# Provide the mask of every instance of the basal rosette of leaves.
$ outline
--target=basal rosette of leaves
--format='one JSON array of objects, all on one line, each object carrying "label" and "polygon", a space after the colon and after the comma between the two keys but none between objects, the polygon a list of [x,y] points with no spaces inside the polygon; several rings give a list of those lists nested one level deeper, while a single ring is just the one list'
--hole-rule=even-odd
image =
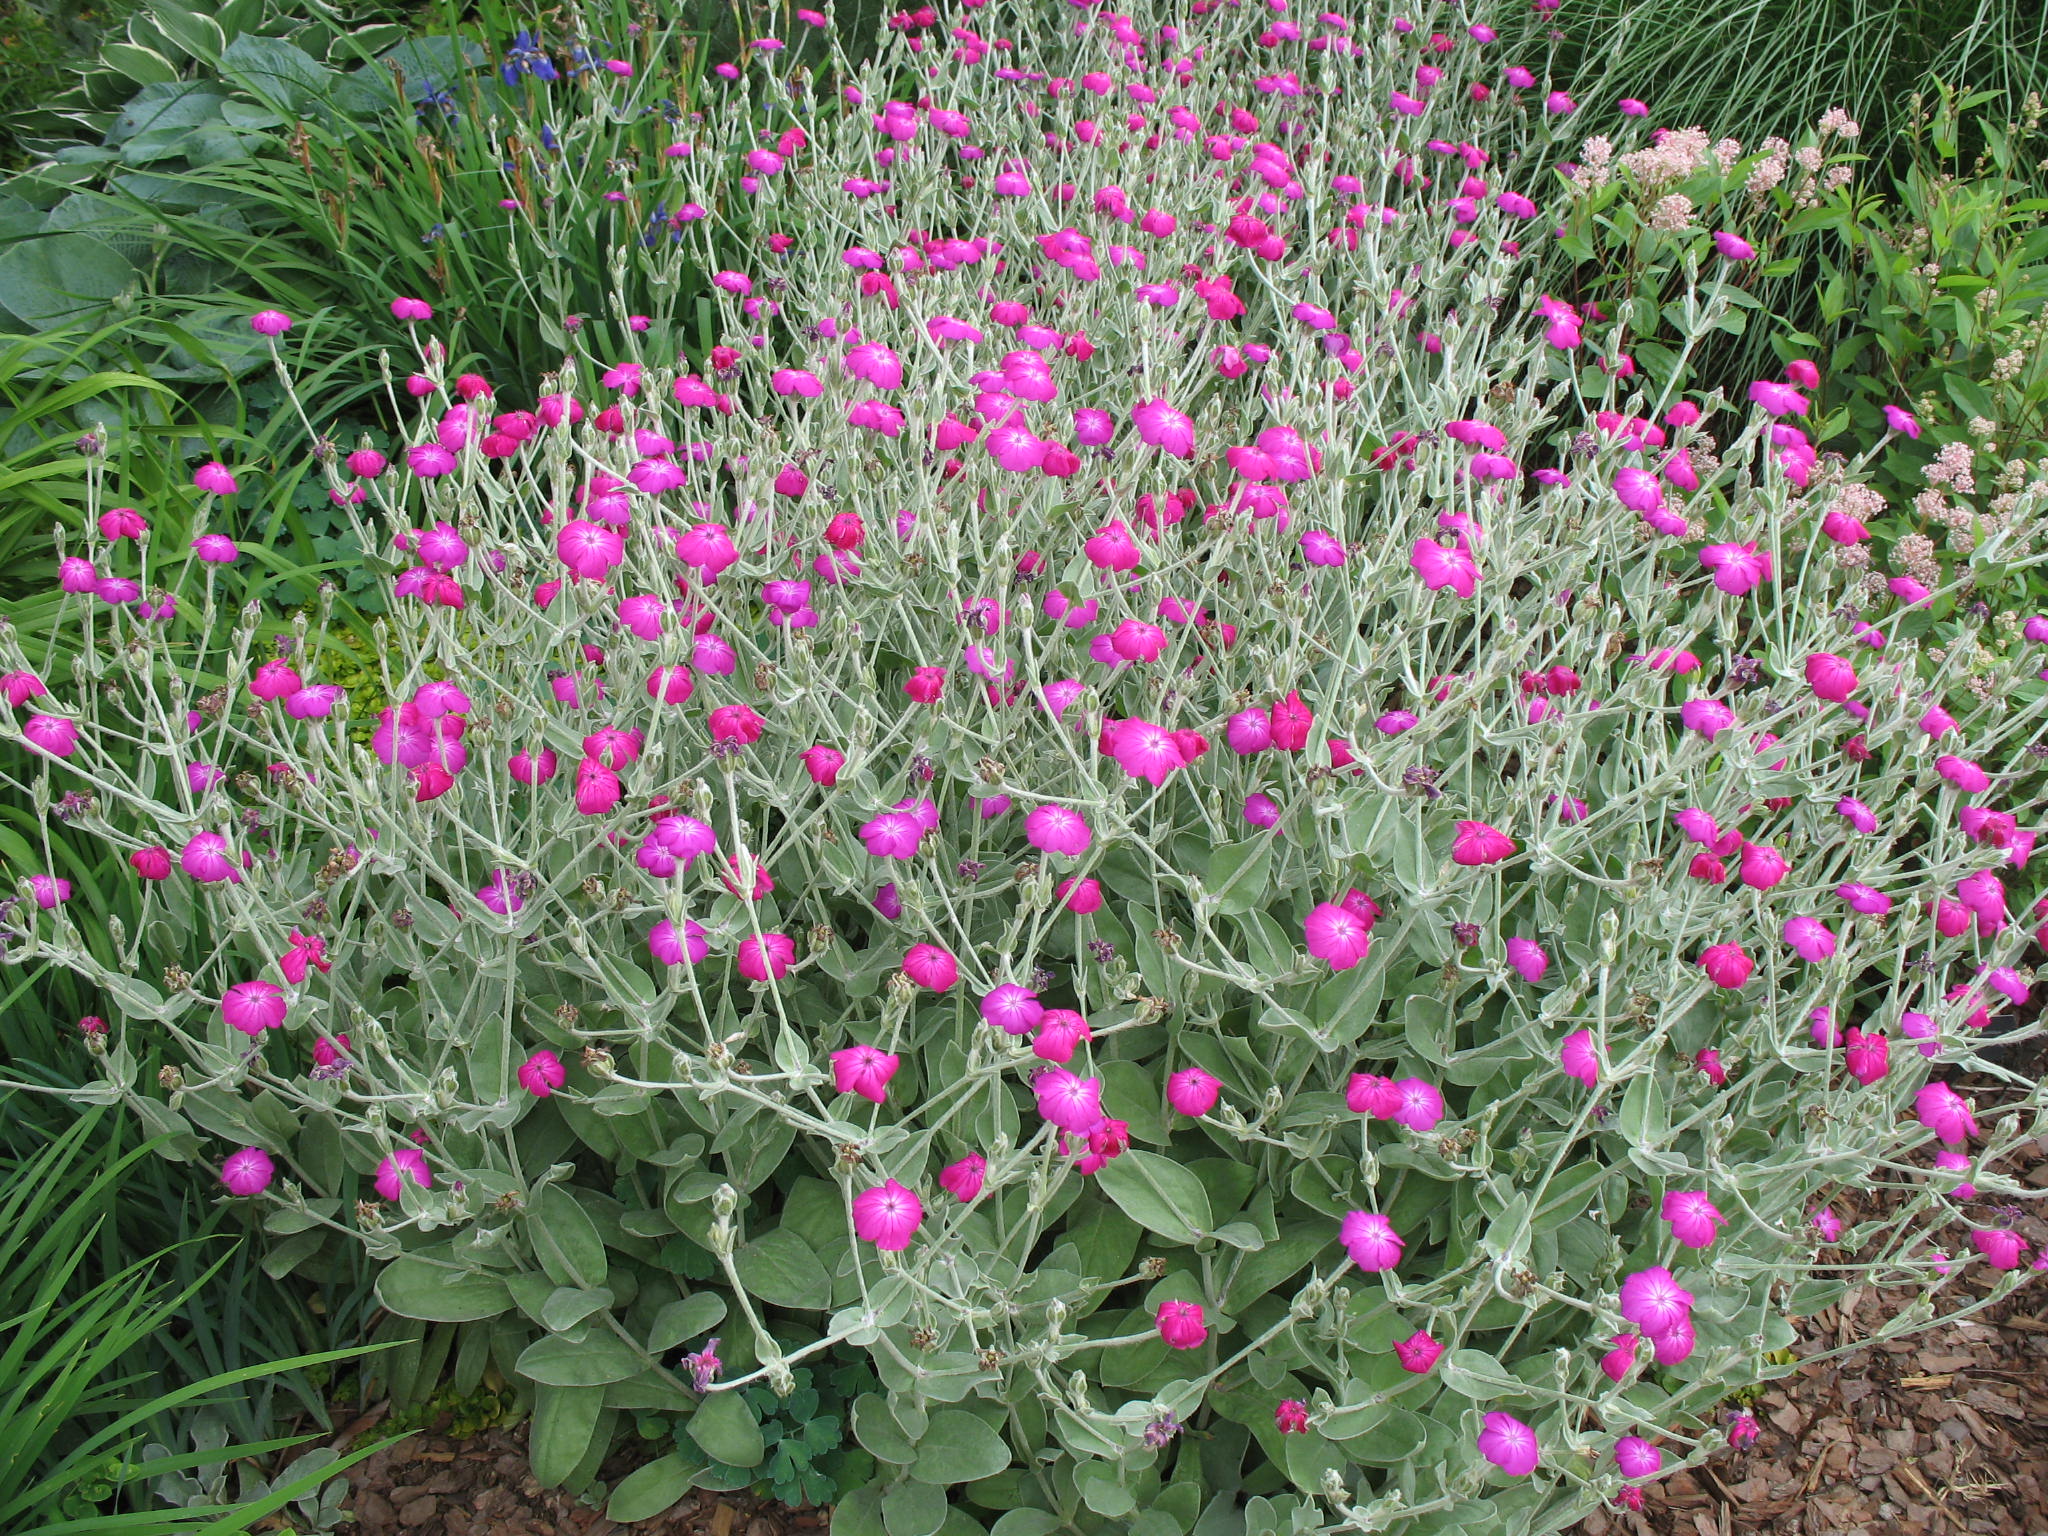
[{"label": "basal rosette of leaves", "polygon": [[[334,1241],[369,1245],[392,1313],[475,1328],[531,1401],[537,1475],[588,1484],[624,1412],[680,1418],[679,1448],[633,1479],[628,1519],[767,1458],[748,1388],[865,1349],[881,1382],[849,1415],[880,1475],[835,1510],[849,1533],[1552,1529],[1723,1443],[1719,1404],[1847,1283],[1924,1283],[1899,1331],[2008,1292],[2029,1266],[1997,1159],[2043,1128],[2040,1090],[1985,1048],[2032,1035],[2026,911],[2044,707],[2037,652],[2009,651],[1981,693],[1922,647],[1954,593],[1902,579],[1874,595],[1823,550],[1891,436],[1836,464],[1799,452],[1811,363],[1756,381],[1741,405],[1661,394],[1613,366],[1614,335],[1526,282],[1538,191],[1467,138],[1477,106],[1418,70],[1502,62],[1479,14],[1421,13],[1412,29],[1241,11],[1125,16],[1033,7],[964,10],[946,36],[902,36],[765,169],[742,113],[707,123],[678,175],[709,209],[745,198],[768,239],[714,281],[721,339],[701,376],[634,350],[573,357],[541,380],[448,377],[424,303],[393,296],[421,340],[411,445],[329,465],[404,618],[383,635],[388,711],[366,748],[351,741],[338,690],[215,601],[228,535],[162,550],[130,509],[64,571],[81,664],[46,680],[9,661],[6,772],[45,805],[79,795],[57,836],[112,840],[144,884],[145,917],[88,953],[55,882],[25,882],[11,960],[66,965],[102,987],[112,1019],[85,1033],[112,1098],[222,1161],[224,1182],[303,1263]],[[1731,256],[1704,242],[1679,306],[1695,338],[1726,313]],[[2021,569],[2036,487],[1968,569]],[[1890,1215],[1846,1230],[1829,1202],[1843,1186],[1897,1191]],[[156,1089],[135,1079],[144,1040],[183,1060]],[[232,467],[197,472],[232,529]],[[184,594],[168,622],[137,611],[156,585]]]}]

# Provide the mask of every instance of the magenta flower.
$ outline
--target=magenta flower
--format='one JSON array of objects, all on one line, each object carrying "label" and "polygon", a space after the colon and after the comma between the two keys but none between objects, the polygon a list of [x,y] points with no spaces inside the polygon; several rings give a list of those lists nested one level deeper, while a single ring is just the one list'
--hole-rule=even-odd
[{"label": "magenta flower", "polygon": [[1399,1262],[1405,1243],[1384,1215],[1354,1210],[1344,1217],[1340,1226],[1339,1238],[1355,1266],[1363,1272],[1379,1272],[1393,1269]]},{"label": "magenta flower", "polygon": [[1756,253],[1751,244],[1729,231],[1722,230],[1714,232],[1713,241],[1717,253],[1723,258],[1730,261],[1745,261],[1753,259]]},{"label": "magenta flower", "polygon": [[836,1092],[856,1094],[878,1105],[886,1102],[888,1083],[899,1068],[900,1058],[896,1054],[884,1052],[875,1046],[863,1044],[833,1052],[831,1058]]},{"label": "magenta flower", "polygon": [[419,1188],[432,1188],[433,1179],[423,1153],[414,1147],[404,1147],[396,1150],[379,1162],[375,1171],[375,1186],[381,1199],[398,1201],[403,1184],[408,1182]]},{"label": "magenta flower", "polygon": [[1461,540],[1455,547],[1447,548],[1435,539],[1417,538],[1411,548],[1410,565],[1430,591],[1448,587],[1460,598],[1472,598],[1479,578],[1477,563],[1469,547]]},{"label": "magenta flower", "polygon": [[566,1083],[566,1069],[554,1051],[544,1049],[534,1051],[518,1070],[517,1077],[522,1088],[536,1098],[546,1098]]},{"label": "magenta flower", "polygon": [[672,921],[664,918],[650,929],[648,941],[650,953],[664,965],[700,964],[708,952],[706,930],[694,920],[685,920],[680,938]]},{"label": "magenta flower", "polygon": [[781,978],[795,961],[795,943],[788,936],[773,932],[757,939],[751,936],[741,941],[737,951],[737,967],[742,977],[759,982]]},{"label": "magenta flower", "polygon": [[282,1027],[287,1011],[287,1004],[280,987],[266,980],[253,980],[236,984],[226,989],[219,1007],[224,1021],[237,1031],[259,1038],[265,1030]]},{"label": "magenta flower", "polygon": [[1654,1340],[1688,1321],[1695,1297],[1678,1284],[1667,1268],[1653,1267],[1625,1276],[1619,1292],[1620,1315]]},{"label": "magenta flower", "polygon": [[2003,1229],[1979,1229],[1972,1231],[1970,1238],[1971,1244],[1992,1268],[2009,1271],[2018,1268],[2028,1244],[2015,1232]]},{"label": "magenta flower", "polygon": [[1412,1374],[1427,1375],[1444,1351],[1444,1347],[1426,1331],[1418,1331],[1406,1339],[1396,1342],[1393,1347],[1401,1367]]},{"label": "magenta flower", "polygon": [[78,738],[78,728],[76,722],[64,717],[34,714],[22,725],[22,734],[27,744],[35,750],[60,758],[68,758],[75,752]]},{"label": "magenta flower", "polygon": [[938,1176],[939,1185],[964,1203],[970,1203],[976,1199],[983,1188],[986,1176],[986,1159],[979,1154],[971,1153],[965,1157],[945,1167]]},{"label": "magenta flower", "polygon": [[1726,1219],[1718,1210],[1704,1191],[1666,1191],[1659,1214],[1671,1226],[1674,1237],[1683,1245],[1693,1250],[1712,1246],[1720,1225],[1725,1225]]},{"label": "magenta flower", "polygon": [[1772,562],[1768,552],[1760,551],[1755,542],[1708,545],[1699,552],[1700,563],[1712,572],[1714,585],[1720,590],[1734,596],[1744,596],[1759,585],[1772,580]]},{"label": "magenta flower", "polygon": [[1768,413],[1775,416],[1807,414],[1809,401],[1789,384],[1760,380],[1749,385],[1748,398]]},{"label": "magenta flower", "polygon": [[1393,1084],[1397,1101],[1385,1118],[1420,1133],[1428,1133],[1444,1118],[1446,1107],[1441,1091],[1434,1085],[1421,1078],[1407,1077]]},{"label": "magenta flower", "polygon": [[1588,1088],[1596,1087],[1600,1076],[1601,1066],[1590,1029],[1582,1028],[1567,1035],[1560,1048],[1560,1066],[1565,1074],[1581,1082]]},{"label": "magenta flower", "polygon": [[1525,938],[1515,937],[1506,941],[1506,953],[1509,964],[1525,981],[1533,984],[1541,982],[1549,967],[1549,957],[1538,944]]},{"label": "magenta flower", "polygon": [[220,1176],[221,1182],[233,1196],[246,1197],[259,1194],[268,1188],[274,1176],[274,1162],[261,1148],[249,1147],[232,1152],[224,1161]]},{"label": "magenta flower", "polygon": [[863,1191],[852,1201],[853,1223],[856,1237],[884,1251],[900,1252],[908,1247],[922,1219],[923,1207],[920,1197],[912,1190],[892,1178],[880,1186]]},{"label": "magenta flower", "polygon": [[1863,1087],[1871,1086],[1885,1077],[1889,1069],[1889,1039],[1881,1030],[1866,1032],[1852,1025],[1847,1032],[1845,1042],[1845,1062],[1850,1073]]},{"label": "magenta flower", "polygon": [[1198,1348],[1208,1340],[1209,1331],[1204,1318],[1204,1309],[1199,1303],[1169,1299],[1158,1306],[1155,1321],[1160,1338],[1172,1349],[1185,1350]]},{"label": "magenta flower", "polygon": [[1917,440],[1920,435],[1920,426],[1915,417],[1903,408],[1893,405],[1886,405],[1881,408],[1889,431],[1902,433],[1910,439]]},{"label": "magenta flower", "polygon": [[1046,1011],[1037,999],[1036,993],[1025,987],[1012,983],[996,987],[982,999],[979,1011],[985,1021],[1014,1036],[1025,1036],[1034,1029]]},{"label": "magenta flower", "polygon": [[949,952],[936,945],[921,943],[911,947],[903,961],[903,972],[914,984],[939,993],[949,990],[958,979],[958,963]]},{"label": "magenta flower", "polygon": [[1829,958],[1837,951],[1837,936],[1818,919],[1810,916],[1796,916],[1787,920],[1783,927],[1784,942],[1802,959],[1811,963],[1818,963]]},{"label": "magenta flower", "polygon": [[1472,867],[1490,865],[1501,861],[1516,853],[1518,845],[1504,833],[1486,823],[1460,819],[1452,846],[1452,861],[1461,866]]},{"label": "magenta flower", "polygon": [[1305,921],[1306,946],[1311,956],[1329,963],[1334,971],[1349,970],[1367,957],[1371,947],[1370,924],[1342,906],[1327,902],[1316,905]]},{"label": "magenta flower", "polygon": [[1487,1460],[1509,1476],[1526,1476],[1534,1471],[1540,1459],[1537,1439],[1532,1428],[1521,1420],[1504,1412],[1488,1412],[1477,1442],[1478,1449]]},{"label": "magenta flower", "polygon": [[1938,1139],[1950,1147],[1961,1147],[1980,1133],[1970,1105],[1945,1082],[1935,1081],[1923,1085],[1916,1093],[1915,1112],[1921,1124],[1934,1132]]},{"label": "magenta flower", "polygon": [[1221,1081],[1201,1068],[1191,1067],[1168,1076],[1166,1090],[1167,1105],[1179,1114],[1199,1118],[1213,1109],[1220,1095]]},{"label": "magenta flower", "polygon": [[1698,963],[1712,985],[1732,990],[1741,988],[1750,978],[1754,970],[1754,963],[1737,944],[1720,944],[1708,947],[1700,956]]},{"label": "magenta flower", "polygon": [[1092,833],[1085,818],[1075,811],[1064,806],[1042,805],[1031,811],[1025,818],[1026,840],[1034,847],[1046,852],[1068,856],[1077,856],[1085,852],[1092,843]]},{"label": "magenta flower", "polygon": [[1156,399],[1134,407],[1131,414],[1141,441],[1181,459],[1192,460],[1194,453],[1194,427],[1191,419],[1162,400]]},{"label": "magenta flower", "polygon": [[1645,1478],[1653,1476],[1660,1471],[1663,1463],[1662,1453],[1652,1444],[1641,1436],[1632,1435],[1621,1438],[1614,1447],[1615,1462],[1622,1475],[1629,1478]]},{"label": "magenta flower", "polygon": [[1631,1333],[1612,1336],[1611,1343],[1613,1347],[1602,1356],[1600,1363],[1601,1370],[1610,1380],[1619,1383],[1625,1380],[1634,1368],[1641,1342],[1640,1336]]},{"label": "magenta flower", "polygon": [[1053,1125],[1072,1134],[1085,1134],[1102,1119],[1101,1103],[1102,1083],[1098,1077],[1081,1077],[1063,1068],[1053,1068],[1040,1073],[1032,1082],[1040,1114]]},{"label": "magenta flower", "polygon": [[1858,686],[1858,678],[1852,666],[1845,658],[1829,653],[1816,653],[1808,656],[1805,665],[1805,679],[1817,698],[1837,703],[1845,702]]},{"label": "magenta flower", "polygon": [[1283,1399],[1275,1405],[1274,1418],[1276,1430],[1282,1434],[1307,1433],[1309,1426],[1307,1406],[1298,1399]]}]

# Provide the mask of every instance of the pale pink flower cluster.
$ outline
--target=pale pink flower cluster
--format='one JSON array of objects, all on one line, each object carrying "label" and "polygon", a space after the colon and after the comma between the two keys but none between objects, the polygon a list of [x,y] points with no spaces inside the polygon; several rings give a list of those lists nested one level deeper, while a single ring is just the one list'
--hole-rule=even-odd
[{"label": "pale pink flower cluster", "polygon": [[1949,485],[1959,494],[1966,495],[1975,493],[1973,450],[1967,442],[1957,441],[1944,445],[1934,460],[1923,469],[1924,478],[1932,485]]},{"label": "pale pink flower cluster", "polygon": [[1622,156],[1620,162],[1624,170],[1637,182],[1652,187],[1683,180],[1705,165],[1711,156],[1710,141],[1705,131],[1697,126],[1683,129],[1663,131],[1650,147]]}]

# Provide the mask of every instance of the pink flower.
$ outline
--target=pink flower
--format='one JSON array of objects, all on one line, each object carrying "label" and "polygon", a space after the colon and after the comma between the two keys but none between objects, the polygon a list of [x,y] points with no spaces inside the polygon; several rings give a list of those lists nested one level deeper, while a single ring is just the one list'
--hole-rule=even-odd
[{"label": "pink flower", "polygon": [[1102,1119],[1101,1104],[1102,1082],[1098,1077],[1081,1077],[1063,1068],[1053,1068],[1040,1073],[1032,1083],[1040,1113],[1049,1123],[1072,1134],[1085,1134]]},{"label": "pink flower", "polygon": [[1300,1400],[1286,1399],[1276,1404],[1274,1415],[1276,1429],[1283,1434],[1308,1432],[1309,1424],[1306,1406]]},{"label": "pink flower", "polygon": [[1920,435],[1920,427],[1915,417],[1902,408],[1894,405],[1886,405],[1881,408],[1886,421],[1888,430],[1902,433],[1911,439],[1917,440]]},{"label": "pink flower", "polygon": [[226,989],[219,1007],[224,1021],[237,1031],[259,1038],[264,1030],[282,1027],[287,1011],[287,1004],[280,987],[266,980],[254,980],[236,984]]},{"label": "pink flower", "polygon": [[1477,1440],[1478,1449],[1487,1460],[1510,1476],[1526,1476],[1534,1471],[1539,1461],[1539,1449],[1534,1430],[1521,1420],[1504,1412],[1491,1412],[1485,1415],[1482,1431]]},{"label": "pink flower", "polygon": [[1922,1125],[1934,1132],[1941,1141],[1951,1147],[1962,1147],[1980,1132],[1968,1103],[1945,1082],[1935,1081],[1923,1085],[1917,1092],[1915,1102],[1916,1115]]},{"label": "pink flower", "polygon": [[1186,755],[1176,735],[1155,724],[1139,720],[1123,720],[1104,727],[1110,756],[1130,775],[1159,787],[1173,771],[1186,765]]},{"label": "pink flower", "polygon": [[827,788],[836,786],[838,773],[846,761],[844,754],[830,747],[818,743],[801,754],[805,769],[815,784]]},{"label": "pink flower", "polygon": [[1695,1297],[1679,1285],[1669,1270],[1660,1266],[1638,1271],[1624,1278],[1619,1294],[1620,1315],[1653,1339],[1688,1319]]},{"label": "pink flower", "polygon": [[913,1191],[892,1178],[880,1186],[863,1191],[853,1199],[853,1223],[856,1236],[884,1251],[902,1251],[908,1247],[922,1219],[923,1207],[920,1197]]},{"label": "pink flower", "polygon": [[977,1198],[983,1187],[986,1175],[986,1159],[979,1154],[972,1153],[946,1167],[938,1175],[939,1185],[964,1203],[970,1203]]},{"label": "pink flower", "polygon": [[1412,1374],[1425,1375],[1430,1371],[1444,1350],[1444,1346],[1439,1343],[1426,1331],[1418,1331],[1405,1340],[1397,1341],[1393,1347],[1401,1367]]},{"label": "pink flower", "polygon": [[1508,858],[1517,851],[1517,844],[1505,834],[1487,823],[1463,820],[1457,822],[1457,831],[1452,844],[1453,863],[1468,867],[1490,865]]},{"label": "pink flower", "polygon": [[911,947],[903,961],[903,972],[914,984],[939,993],[949,990],[958,979],[958,963],[949,952],[936,945],[921,943]]},{"label": "pink flower", "polygon": [[1428,1133],[1444,1118],[1446,1106],[1440,1090],[1424,1079],[1409,1077],[1400,1080],[1393,1085],[1398,1101],[1386,1118],[1420,1133]]},{"label": "pink flower", "polygon": [[1865,1032],[1852,1025],[1846,1033],[1845,1059],[1850,1074],[1862,1085],[1868,1087],[1883,1079],[1887,1075],[1889,1067],[1889,1040],[1882,1031]]},{"label": "pink flower", "polygon": [[2028,1244],[2015,1232],[2003,1229],[1979,1229],[1971,1231],[1970,1240],[1972,1245],[1993,1268],[2009,1271],[2018,1268]]},{"label": "pink flower", "polygon": [[1746,261],[1754,258],[1755,250],[1751,244],[1728,230],[1715,231],[1713,242],[1717,252],[1723,258],[1730,261]]},{"label": "pink flower", "polygon": [[1567,1035],[1560,1048],[1560,1066],[1564,1073],[1591,1088],[1598,1085],[1601,1066],[1590,1029],[1582,1028]]},{"label": "pink flower", "polygon": [[1399,1261],[1405,1244],[1384,1215],[1354,1210],[1345,1216],[1341,1224],[1339,1237],[1355,1266],[1363,1272],[1391,1271]]},{"label": "pink flower", "polygon": [[239,883],[242,877],[240,869],[230,857],[225,838],[218,833],[199,833],[188,840],[180,854],[180,867],[187,876],[200,883]]},{"label": "pink flower", "polygon": [[1168,1076],[1166,1090],[1166,1101],[1170,1108],[1183,1115],[1197,1117],[1207,1114],[1216,1104],[1220,1095],[1220,1080],[1198,1067],[1191,1067]]},{"label": "pink flower", "polygon": [[1700,955],[1698,963],[1712,984],[1727,989],[1739,989],[1749,980],[1754,970],[1754,963],[1737,944],[1720,944],[1708,948]]},{"label": "pink flower", "polygon": [[1063,806],[1043,805],[1030,812],[1025,819],[1026,839],[1032,846],[1046,852],[1069,856],[1077,856],[1086,851],[1092,843],[1092,833],[1085,818],[1077,812]]},{"label": "pink flower", "polygon": [[396,1150],[379,1162],[375,1171],[375,1186],[381,1199],[398,1201],[404,1182],[419,1188],[432,1188],[433,1178],[423,1153],[415,1147],[405,1147]]},{"label": "pink flower", "polygon": [[1155,1319],[1160,1338],[1172,1349],[1185,1350],[1198,1348],[1208,1340],[1209,1332],[1204,1317],[1204,1308],[1198,1303],[1169,1299],[1159,1305]]},{"label": "pink flower", "polygon": [[1614,1455],[1617,1467],[1624,1477],[1643,1478],[1654,1476],[1662,1467],[1663,1459],[1661,1452],[1644,1437],[1632,1435],[1621,1438],[1614,1447]]},{"label": "pink flower", "polygon": [[1506,953],[1509,964],[1525,981],[1532,984],[1539,983],[1547,972],[1549,960],[1544,950],[1532,940],[1516,937],[1506,941]]},{"label": "pink flower", "polygon": [[743,704],[732,704],[713,709],[709,717],[710,731],[714,742],[730,742],[745,746],[758,741],[763,733],[765,723],[760,715],[750,706]]},{"label": "pink flower", "polygon": [[233,1196],[245,1197],[261,1194],[270,1184],[274,1176],[274,1163],[268,1154],[260,1148],[248,1147],[233,1152],[224,1161],[220,1173],[221,1182]]},{"label": "pink flower", "polygon": [[1852,666],[1846,659],[1831,653],[1816,653],[1808,656],[1805,665],[1805,676],[1808,684],[1818,698],[1835,703],[1845,702],[1858,686],[1858,678]]},{"label": "pink flower", "polygon": [[1794,916],[1783,924],[1783,939],[1802,959],[1812,963],[1821,963],[1835,954],[1837,946],[1836,935],[1821,921],[1811,916]]},{"label": "pink flower", "polygon": [[1479,578],[1476,560],[1462,539],[1454,548],[1447,548],[1434,539],[1418,538],[1411,547],[1410,566],[1422,579],[1426,589],[1437,590],[1448,587],[1460,598],[1472,598]]},{"label": "pink flower", "polygon": [[737,953],[737,967],[742,977],[763,983],[773,977],[779,980],[795,961],[795,941],[780,933],[770,933],[758,939],[750,936],[740,943]]},{"label": "pink flower", "polygon": [[1617,1383],[1623,1382],[1634,1368],[1641,1341],[1639,1336],[1631,1333],[1612,1336],[1611,1343],[1613,1347],[1601,1357],[1600,1368],[1609,1379]]},{"label": "pink flower", "polygon": [[1700,551],[1700,563],[1713,572],[1713,584],[1722,591],[1734,596],[1743,596],[1759,585],[1772,579],[1771,555],[1759,550],[1754,542],[1708,545]]},{"label": "pink flower", "polygon": [[899,1068],[900,1058],[896,1054],[884,1052],[875,1046],[863,1044],[833,1052],[831,1058],[836,1092],[857,1094],[876,1104],[886,1103],[888,1083]]},{"label": "pink flower", "polygon": [[1142,441],[1180,459],[1189,460],[1193,458],[1194,432],[1192,420],[1163,401],[1156,399],[1134,407],[1131,414]]},{"label": "pink flower", "polygon": [[1989,775],[1978,764],[1956,755],[1943,755],[1936,759],[1936,770],[1939,776],[1966,794],[1985,793],[1990,787]]},{"label": "pink flower", "polygon": [[1328,962],[1335,971],[1349,970],[1367,957],[1371,947],[1370,924],[1342,906],[1327,902],[1316,905],[1305,921],[1306,945],[1311,956]]},{"label": "pink flower", "polygon": [[708,952],[706,930],[694,920],[685,920],[680,939],[672,920],[662,919],[650,930],[648,944],[650,953],[665,966],[686,963],[694,965],[702,962]]},{"label": "pink flower", "polygon": [[1046,1012],[1033,991],[1015,983],[998,986],[982,999],[979,1010],[983,1019],[1013,1036],[1021,1036],[1031,1032]]},{"label": "pink flower", "polygon": [[1680,1243],[1691,1249],[1709,1248],[1715,1240],[1719,1226],[1726,1224],[1726,1219],[1718,1210],[1704,1191],[1666,1191],[1660,1213],[1663,1219],[1670,1224],[1673,1234]]},{"label": "pink flower", "polygon": [[517,1076],[521,1087],[536,1098],[546,1098],[566,1083],[566,1070],[554,1051],[542,1049],[534,1051],[518,1070]]}]

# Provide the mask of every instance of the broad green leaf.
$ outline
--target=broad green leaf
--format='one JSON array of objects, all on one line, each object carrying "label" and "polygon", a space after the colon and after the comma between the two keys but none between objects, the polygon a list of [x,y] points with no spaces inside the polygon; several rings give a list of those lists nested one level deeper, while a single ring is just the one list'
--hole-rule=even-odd
[{"label": "broad green leaf", "polygon": [[739,1392],[723,1391],[710,1394],[685,1424],[690,1437],[708,1457],[734,1467],[747,1468],[758,1466],[765,1456],[765,1443],[753,1410]]},{"label": "broad green leaf", "polygon": [[905,1483],[890,1489],[882,1497],[882,1516],[887,1536],[934,1536],[945,1522],[948,1505],[943,1491],[933,1484]]},{"label": "broad green leaf", "polygon": [[621,1480],[613,1491],[605,1509],[608,1520],[624,1524],[650,1519],[667,1511],[689,1491],[693,1477],[700,1467],[679,1453],[670,1453],[638,1469]]},{"label": "broad green leaf", "polygon": [[615,1299],[612,1291],[605,1287],[582,1289],[570,1287],[558,1287],[542,1305],[540,1321],[552,1332],[560,1333],[572,1328],[595,1312],[610,1307]]},{"label": "broad green leaf", "polygon": [[659,1354],[708,1332],[723,1320],[728,1310],[726,1298],[716,1291],[701,1291],[665,1305],[657,1312],[650,1328],[647,1346],[650,1352]]},{"label": "broad green leaf", "polygon": [[1528,1385],[1507,1371],[1493,1355],[1475,1349],[1459,1349],[1451,1352],[1439,1362],[1438,1371],[1447,1389],[1480,1403],[1500,1397],[1527,1394]]},{"label": "broad green leaf", "polygon": [[814,1250],[799,1235],[783,1226],[761,1234],[734,1251],[734,1267],[749,1294],[772,1305],[819,1312],[832,1305],[831,1279]]},{"label": "broad green leaf", "polygon": [[569,1479],[590,1450],[604,1407],[603,1387],[575,1387],[543,1385],[536,1389],[528,1446],[529,1465],[535,1478],[544,1487],[556,1487]]},{"label": "broad green leaf", "polygon": [[975,1415],[959,1409],[942,1409],[932,1414],[927,1432],[917,1442],[916,1457],[909,1474],[915,1481],[942,1486],[952,1486],[995,1475],[1011,1463],[1011,1451],[999,1433]]},{"label": "broad green leaf", "polygon": [[1207,1193],[1198,1177],[1180,1164],[1160,1155],[1132,1149],[1105,1164],[1095,1178],[1099,1186],[1133,1221],[1158,1235],[1178,1243],[1192,1243],[1211,1230],[1212,1217]]},{"label": "broad green leaf", "polygon": [[569,1190],[551,1183],[536,1191],[526,1217],[529,1238],[543,1270],[556,1285],[586,1288],[601,1286],[607,1278],[608,1266],[603,1242],[594,1222]]},{"label": "broad green leaf", "polygon": [[478,1271],[453,1268],[410,1255],[394,1260],[377,1276],[376,1293],[380,1304],[397,1315],[429,1322],[473,1322],[495,1317],[511,1308],[513,1300],[503,1279]]},{"label": "broad green leaf", "polygon": [[550,1335],[535,1341],[522,1352],[514,1367],[521,1376],[545,1385],[559,1387],[598,1387],[634,1376],[646,1367],[647,1360],[608,1330],[592,1327],[582,1339],[566,1335]]},{"label": "broad green leaf", "polygon": [[1273,861],[1274,839],[1267,835],[1219,847],[1210,856],[1205,887],[1208,895],[1216,901],[1218,911],[1231,915],[1248,912],[1265,901]]},{"label": "broad green leaf", "polygon": [[879,1461],[906,1467],[918,1458],[918,1449],[893,1416],[885,1399],[877,1393],[865,1393],[855,1401],[851,1413],[851,1425],[856,1441]]}]

